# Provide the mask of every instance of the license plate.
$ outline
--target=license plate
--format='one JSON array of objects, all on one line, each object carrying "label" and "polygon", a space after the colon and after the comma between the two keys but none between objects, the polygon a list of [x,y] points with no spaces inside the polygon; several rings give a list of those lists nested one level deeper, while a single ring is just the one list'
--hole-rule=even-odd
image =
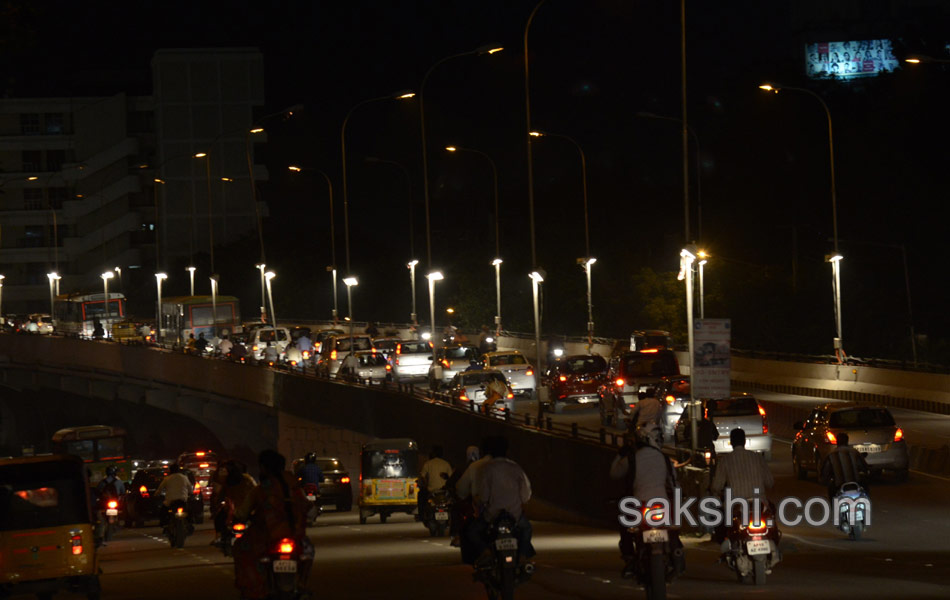
[{"label": "license plate", "polygon": [[307,497],[308,501],[310,501],[312,502],[316,500],[316,496],[312,494],[308,494]]},{"label": "license plate", "polygon": [[753,540],[747,542],[747,553],[751,556],[766,554],[770,554],[770,544],[768,540]]},{"label": "license plate", "polygon": [[861,453],[879,453],[882,451],[882,447],[877,444],[860,444],[854,446],[855,450]]},{"label": "license plate", "polygon": [[643,539],[645,543],[660,543],[668,541],[668,532],[664,529],[648,529],[643,532]]},{"label": "license plate", "polygon": [[504,551],[506,550],[511,551],[517,550],[518,546],[517,540],[514,538],[508,537],[510,538],[500,538],[495,541],[495,549]]},{"label": "license plate", "polygon": [[297,562],[290,560],[277,560],[273,562],[273,571],[276,573],[297,573]]},{"label": "license plate", "polygon": [[439,512],[435,513],[435,519],[438,521],[445,521],[449,519],[449,514],[445,512]]},{"label": "license plate", "polygon": [[106,511],[106,515],[109,516],[117,516],[118,514],[118,510],[116,509],[107,509]]}]

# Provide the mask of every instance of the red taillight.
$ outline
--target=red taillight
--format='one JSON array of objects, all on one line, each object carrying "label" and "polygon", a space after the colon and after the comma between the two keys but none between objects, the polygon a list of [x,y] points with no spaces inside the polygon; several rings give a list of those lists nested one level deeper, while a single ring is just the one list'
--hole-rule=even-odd
[{"label": "red taillight", "polygon": [[293,360],[290,361],[291,366],[295,366],[297,365],[297,361]]},{"label": "red taillight", "polygon": [[675,401],[675,396],[671,395],[666,395],[665,400],[668,405],[672,405]]},{"label": "red taillight", "polygon": [[829,443],[837,445],[837,439],[835,435],[830,431],[826,431],[826,438]]},{"label": "red taillight", "polygon": [[200,483],[198,482],[196,482],[194,486],[193,491],[195,493],[199,493],[201,489]]},{"label": "red taillight", "polygon": [[71,537],[71,550],[73,555],[78,555],[83,553],[82,539],[80,535],[75,535]]},{"label": "red taillight", "polygon": [[205,469],[209,468],[209,463],[200,463],[198,468]]},{"label": "red taillight", "polygon": [[649,523],[657,523],[664,520],[665,513],[661,504],[656,504],[651,506],[645,506],[641,509],[645,520]]},{"label": "red taillight", "polygon": [[330,360],[337,360],[337,352],[336,350],[332,350],[330,354]]},{"label": "red taillight", "polygon": [[765,409],[760,405],[758,405],[758,411],[761,416],[762,420],[762,435],[768,434],[768,426]]},{"label": "red taillight", "polygon": [[903,438],[903,433],[902,429],[898,427],[895,432],[893,440],[894,442],[898,442],[902,440]]},{"label": "red taillight", "polygon": [[615,382],[616,387],[622,387],[625,385],[625,381],[621,378],[617,378]]},{"label": "red taillight", "polygon": [[110,500],[109,502],[108,500],[107,507],[110,509],[117,509],[118,505],[118,502],[114,500]]},{"label": "red taillight", "polygon": [[140,495],[145,498],[149,498],[149,494],[146,486],[142,485],[139,489]]},{"label": "red taillight", "polygon": [[341,483],[350,483],[351,480],[349,476],[343,476],[345,477],[341,477],[340,482]]},{"label": "red taillight", "polygon": [[255,344],[255,345],[252,346],[252,351],[257,352],[259,350],[259,346]]},{"label": "red taillight", "polygon": [[392,369],[391,365],[387,364],[385,367],[386,371],[391,371]]},{"label": "red taillight", "polygon": [[568,381],[567,380],[567,378],[565,375],[561,375],[560,377],[559,375],[559,381],[564,382]]},{"label": "red taillight", "polygon": [[206,454],[207,453],[203,451],[199,451],[195,453],[196,455],[196,457],[204,457]]},{"label": "red taillight", "polygon": [[242,523],[235,523],[231,528],[235,531],[243,531],[246,529],[246,525]]},{"label": "red taillight", "polygon": [[448,360],[444,359],[442,359],[441,364],[446,368],[450,368],[450,364]]},{"label": "red taillight", "polygon": [[658,351],[659,350],[655,348],[652,348],[648,349],[644,349],[639,352],[643,353],[657,353]]},{"label": "red taillight", "polygon": [[513,393],[509,392],[506,397],[508,399],[513,399],[514,397]]},{"label": "red taillight", "polygon": [[396,353],[397,355],[401,354],[401,344],[397,344],[396,349]]},{"label": "red taillight", "polygon": [[761,534],[767,531],[767,525],[765,520],[760,518],[760,521],[757,526],[752,520],[748,526],[748,531],[751,533]]},{"label": "red taillight", "polygon": [[285,538],[280,541],[279,548],[279,553],[284,554],[291,554],[294,550],[294,543],[290,538]]},{"label": "red taillight", "polygon": [[178,507],[177,510],[177,515],[183,515],[184,510],[182,507]]},{"label": "red taillight", "polygon": [[310,356],[310,352],[308,351],[303,351],[302,354],[303,359],[308,359]]},{"label": "red taillight", "polygon": [[534,371],[530,368],[524,373],[528,376],[532,376],[534,375]]},{"label": "red taillight", "polygon": [[469,401],[469,399],[466,394],[462,393],[459,398],[460,401]]}]

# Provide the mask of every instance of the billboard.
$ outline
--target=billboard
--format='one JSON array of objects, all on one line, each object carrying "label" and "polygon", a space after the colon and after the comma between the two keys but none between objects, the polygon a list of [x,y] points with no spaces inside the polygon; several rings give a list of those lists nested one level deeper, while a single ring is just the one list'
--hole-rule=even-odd
[{"label": "billboard", "polygon": [[899,62],[893,54],[891,40],[887,39],[834,42],[821,42],[806,44],[805,49],[806,74],[812,78],[825,78],[832,77],[843,79],[872,76],[882,72],[889,72],[897,69]]},{"label": "billboard", "polygon": [[730,397],[731,345],[731,319],[696,319],[694,323],[694,347],[693,372],[691,380],[693,398],[726,398]]}]

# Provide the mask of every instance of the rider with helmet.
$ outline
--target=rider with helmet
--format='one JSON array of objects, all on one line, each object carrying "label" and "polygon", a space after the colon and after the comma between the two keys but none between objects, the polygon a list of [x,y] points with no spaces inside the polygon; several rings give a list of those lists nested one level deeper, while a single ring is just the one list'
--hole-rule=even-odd
[{"label": "rider with helmet", "polygon": [[99,483],[96,489],[97,497],[101,498],[104,494],[115,497],[116,499],[124,497],[125,487],[123,481],[117,477],[118,470],[115,465],[109,465],[105,471],[106,475]]},{"label": "rider with helmet", "polygon": [[298,475],[300,479],[301,485],[310,484],[318,485],[323,482],[324,476],[321,468],[317,463],[317,457],[315,452],[308,452],[305,457],[304,464],[299,470]]}]

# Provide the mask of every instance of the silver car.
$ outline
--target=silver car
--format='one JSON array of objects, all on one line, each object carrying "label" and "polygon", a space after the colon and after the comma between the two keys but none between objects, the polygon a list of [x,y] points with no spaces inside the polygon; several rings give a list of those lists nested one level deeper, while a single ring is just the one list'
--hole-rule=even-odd
[{"label": "silver car", "polygon": [[514,412],[514,395],[508,382],[502,374],[493,370],[473,370],[456,374],[448,385],[448,393],[454,401],[464,405],[474,401],[476,406],[481,406],[489,395],[487,388],[490,382],[497,381],[503,383],[507,392],[504,397],[496,401],[493,407],[496,412],[507,408],[510,412]]},{"label": "silver car", "polygon": [[479,361],[479,354],[478,347],[470,345],[453,345],[442,347],[437,349],[434,361],[430,363],[428,373],[429,384],[431,389],[435,390],[445,385],[458,373],[470,368]]},{"label": "silver car", "polygon": [[[323,343],[319,355],[316,369],[318,374],[331,377],[336,375],[345,356],[351,351],[349,335],[341,334],[328,337]],[[353,351],[373,350],[372,340],[368,335],[353,335]]]},{"label": "silver car", "polygon": [[[750,451],[761,452],[767,461],[771,459],[772,438],[765,411],[752,395],[742,394],[725,399],[702,400],[700,409],[715,426],[718,434],[713,446],[717,454],[731,453],[733,449],[730,442],[730,434],[733,429],[742,429],[746,436],[745,448]],[[688,440],[691,416],[687,406],[676,426],[675,433],[677,442]]]},{"label": "silver car", "polygon": [[394,379],[401,382],[415,378],[423,378],[427,376],[432,359],[432,346],[430,342],[422,340],[417,341],[401,341],[396,347],[395,354],[392,359],[393,373]]},{"label": "silver car", "polygon": [[529,364],[527,359],[519,350],[491,352],[484,355],[484,368],[501,372],[509,381],[515,395],[522,395],[529,399],[535,396],[536,390],[536,381],[534,368]]},{"label": "silver car", "polygon": [[356,351],[357,364],[354,369],[341,367],[338,373],[340,377],[349,378],[354,378],[365,381],[376,382],[386,381],[391,379],[391,367],[386,357],[381,352],[371,351]]}]

